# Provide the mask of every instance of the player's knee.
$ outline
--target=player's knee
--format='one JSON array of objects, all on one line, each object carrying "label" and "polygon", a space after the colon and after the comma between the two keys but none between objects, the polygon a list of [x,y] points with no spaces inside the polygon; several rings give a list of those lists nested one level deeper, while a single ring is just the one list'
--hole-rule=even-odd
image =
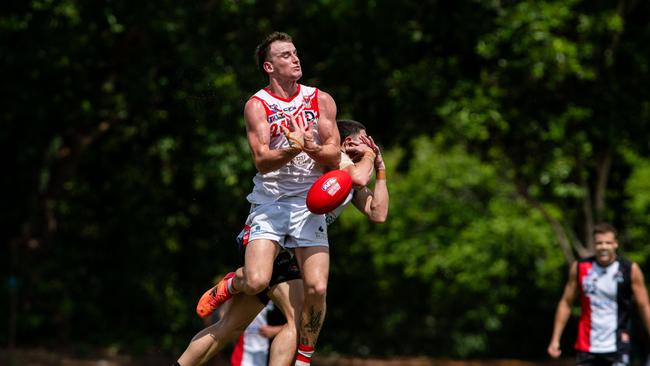
[{"label": "player's knee", "polygon": [[314,298],[325,298],[327,291],[327,283],[325,282],[319,282],[307,286],[306,291],[306,295],[311,297]]},{"label": "player's knee", "polygon": [[269,284],[269,279],[263,276],[256,274],[251,275],[247,276],[246,280],[246,284],[248,289],[247,293],[252,294],[256,294],[261,292],[268,288]]}]

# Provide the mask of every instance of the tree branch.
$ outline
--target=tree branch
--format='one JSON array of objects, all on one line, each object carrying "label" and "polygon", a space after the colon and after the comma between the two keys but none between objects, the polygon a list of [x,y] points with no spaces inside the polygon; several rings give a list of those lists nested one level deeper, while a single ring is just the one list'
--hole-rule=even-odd
[{"label": "tree branch", "polygon": [[542,204],[528,193],[527,187],[523,182],[519,181],[516,184],[519,195],[523,197],[530,205],[539,210],[545,219],[551,226],[559,243],[567,263],[570,264],[575,261],[575,257],[572,248],[571,240],[558,220],[554,218]]}]

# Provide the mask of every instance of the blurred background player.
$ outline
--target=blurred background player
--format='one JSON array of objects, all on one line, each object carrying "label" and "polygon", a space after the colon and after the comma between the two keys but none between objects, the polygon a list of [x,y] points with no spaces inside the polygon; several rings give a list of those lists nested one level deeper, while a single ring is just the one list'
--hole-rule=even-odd
[{"label": "blurred background player", "polygon": [[284,323],[286,323],[286,319],[274,305],[271,300],[262,310],[239,337],[236,342],[231,357],[231,366],[264,366],[268,365],[269,358],[270,340],[276,336],[281,330]]},{"label": "blurred background player", "polygon": [[580,295],[581,311],[575,348],[577,350],[576,361],[577,365],[627,365],[630,361],[630,345],[632,302],[635,302],[646,331],[650,331],[650,303],[642,271],[638,265],[617,255],[618,244],[615,227],[606,223],[600,223],[593,228],[593,238],[596,252],[595,256],[573,263],[570,268],[569,277],[562,296],[557,306],[552,336],[546,352],[555,359],[561,355],[560,342],[561,336],[571,313],[571,306],[577,294]]}]

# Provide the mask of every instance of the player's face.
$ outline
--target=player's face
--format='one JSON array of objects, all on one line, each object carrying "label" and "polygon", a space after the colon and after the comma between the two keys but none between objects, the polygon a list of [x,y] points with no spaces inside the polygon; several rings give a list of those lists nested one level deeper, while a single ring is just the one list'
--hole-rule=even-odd
[{"label": "player's face", "polygon": [[608,265],[612,263],[616,258],[616,250],[618,246],[614,233],[609,232],[607,233],[598,233],[594,235],[594,241],[596,253],[596,259],[599,264],[604,265]]},{"label": "player's face", "polygon": [[265,62],[265,68],[269,74],[282,79],[297,80],[302,76],[302,71],[299,58],[295,47],[292,42],[276,41],[271,44],[269,51],[269,60]]}]

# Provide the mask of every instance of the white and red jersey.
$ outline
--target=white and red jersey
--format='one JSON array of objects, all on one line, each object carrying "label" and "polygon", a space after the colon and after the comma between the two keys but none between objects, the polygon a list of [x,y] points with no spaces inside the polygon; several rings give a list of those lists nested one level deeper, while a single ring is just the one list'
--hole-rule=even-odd
[{"label": "white and red jersey", "polygon": [[[298,84],[296,94],[286,99],[274,95],[267,89],[262,89],[250,98],[259,100],[264,106],[270,131],[270,149],[288,148],[289,144],[282,131],[281,126],[288,126],[289,121],[285,114],[290,114],[296,119],[297,123],[303,124],[312,123],[315,142],[320,144],[321,140],[318,131],[319,108],[318,103],[319,89]],[[318,177],[324,173],[324,167],[313,160],[305,152],[301,152],[284,166],[277,170],[263,174],[258,172],[253,180],[254,184],[253,191],[247,197],[248,201],[255,204],[272,202],[283,196],[294,196],[305,197],[309,189]]]},{"label": "white and red jersey", "polygon": [[261,334],[260,329],[268,324],[267,316],[269,312],[273,310],[274,304],[270,301],[267,305],[248,326],[238,339],[233,350],[231,357],[231,364],[234,366],[265,366],[267,361],[270,341],[267,337]]},{"label": "white and red jersey", "polygon": [[617,258],[613,263],[605,267],[598,264],[594,257],[578,262],[577,272],[581,303],[581,316],[579,321],[577,337],[575,347],[578,351],[594,353],[605,353],[616,352],[620,349],[621,333],[626,332],[629,336],[632,295],[631,296],[631,263],[621,258]]}]

